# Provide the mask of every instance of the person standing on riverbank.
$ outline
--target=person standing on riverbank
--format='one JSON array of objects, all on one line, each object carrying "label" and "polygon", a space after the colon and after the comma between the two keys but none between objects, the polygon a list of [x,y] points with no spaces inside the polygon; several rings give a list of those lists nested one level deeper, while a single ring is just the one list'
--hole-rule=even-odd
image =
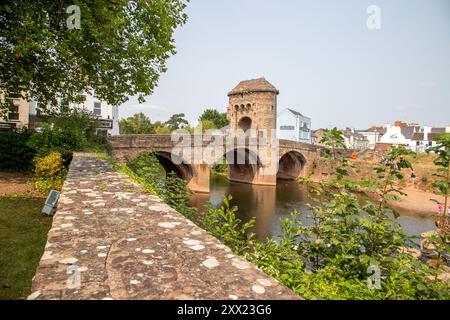
[{"label": "person standing on riverbank", "polygon": [[412,171],[411,176],[411,180],[414,187],[416,184],[416,175],[414,171]]}]

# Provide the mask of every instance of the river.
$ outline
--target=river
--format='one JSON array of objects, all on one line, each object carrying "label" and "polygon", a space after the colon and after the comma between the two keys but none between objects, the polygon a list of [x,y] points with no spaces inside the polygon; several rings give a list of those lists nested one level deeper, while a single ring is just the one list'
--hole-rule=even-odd
[{"label": "river", "polygon": [[[307,205],[307,192],[304,186],[299,185],[296,181],[279,181],[278,186],[263,186],[229,182],[226,177],[216,175],[211,177],[210,187],[212,191],[208,194],[204,194],[196,193],[191,196],[191,205],[195,207],[200,211],[203,211],[205,204],[209,201],[215,206],[220,206],[225,196],[231,195],[233,197],[232,204],[239,207],[239,216],[243,221],[247,221],[252,218],[256,218],[256,224],[254,230],[257,240],[263,241],[269,237],[275,237],[280,233],[279,223],[279,219],[283,217],[288,217],[290,212],[296,210],[304,214],[305,223],[308,224],[308,215],[310,211]],[[403,228],[406,234],[411,235],[419,235],[423,232],[435,229],[434,219],[411,216],[399,211],[400,216],[397,220]]]}]

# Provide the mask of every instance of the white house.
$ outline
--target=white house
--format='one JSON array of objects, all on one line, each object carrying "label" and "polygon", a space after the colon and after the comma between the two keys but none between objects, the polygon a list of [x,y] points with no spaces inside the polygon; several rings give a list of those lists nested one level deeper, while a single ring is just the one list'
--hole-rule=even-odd
[{"label": "white house", "polygon": [[379,142],[388,144],[410,146],[412,140],[415,133],[420,131],[420,126],[404,126],[386,125],[386,133],[381,137]]},{"label": "white house", "polygon": [[341,132],[343,132],[344,140],[346,147],[350,149],[360,149],[360,150],[368,148],[369,142],[367,138],[363,135],[359,133],[358,133],[352,128],[346,128],[346,129]]},{"label": "white house", "polygon": [[[84,102],[80,103],[71,103],[67,104],[63,98],[59,98],[57,99],[61,109],[66,108],[82,108],[93,113],[100,120],[100,124],[99,131],[103,131],[112,136],[119,135],[119,121],[118,106],[112,106],[92,95],[85,93],[81,95],[84,96]],[[30,113],[30,119],[36,118],[37,112],[37,103],[33,100],[30,104],[29,115]],[[30,125],[31,123],[34,121],[30,121]]]},{"label": "white house", "polygon": [[357,133],[365,137],[368,142],[368,146],[366,146],[370,149],[374,149],[376,144],[380,142],[381,138],[386,132],[386,127],[373,126],[368,129],[364,130],[356,130],[356,134]]},{"label": "white house", "polygon": [[445,132],[450,132],[450,127],[443,127],[439,128],[426,126],[421,127],[416,125],[410,126],[409,125],[405,126],[386,125],[387,130],[380,140],[380,143],[384,143],[396,145],[402,145],[414,151],[419,152],[424,152],[427,148],[432,146],[436,146],[436,142],[432,140],[438,135]]},{"label": "white house", "polygon": [[307,117],[296,111],[288,108],[286,108],[277,115],[277,137],[280,139],[290,140],[294,141],[307,143],[311,143],[311,118]]},{"label": "white house", "polygon": [[414,133],[412,140],[410,144],[410,149],[417,152],[424,152],[427,148],[438,145],[433,139],[437,136],[445,132],[450,132],[450,127],[445,128],[445,127],[438,128],[425,126],[420,129],[419,132]]}]

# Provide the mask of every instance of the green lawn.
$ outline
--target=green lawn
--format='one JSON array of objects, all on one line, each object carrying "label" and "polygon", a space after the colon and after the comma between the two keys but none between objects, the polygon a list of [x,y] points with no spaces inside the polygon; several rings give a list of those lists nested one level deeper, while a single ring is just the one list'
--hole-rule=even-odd
[{"label": "green lawn", "polygon": [[9,299],[24,299],[30,294],[31,286],[31,280],[35,273],[37,265],[43,253],[46,241],[48,231],[51,226],[52,218],[42,216],[41,212],[44,203],[44,199],[0,197],[0,300]]}]

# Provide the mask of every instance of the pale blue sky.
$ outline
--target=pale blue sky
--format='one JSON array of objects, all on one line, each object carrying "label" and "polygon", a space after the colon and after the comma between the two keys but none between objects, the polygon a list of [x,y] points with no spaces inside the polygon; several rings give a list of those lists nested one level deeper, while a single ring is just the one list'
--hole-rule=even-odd
[{"label": "pale blue sky", "polygon": [[[191,123],[195,124],[199,115],[205,108],[210,107],[225,111],[227,104],[227,93],[241,80],[263,76],[279,89],[278,110],[290,107],[312,118],[313,128],[334,126],[343,127],[350,126],[359,129],[400,120],[438,126],[450,125],[450,0],[280,0],[276,1],[256,0],[191,0],[187,10],[189,17],[187,24],[175,32],[175,39],[178,53],[168,61],[168,71],[162,75],[154,94],[141,106],[134,98],[120,107],[120,117],[126,117],[141,111],[154,120],[166,120],[171,114],[183,112]],[[369,31],[366,25],[367,15],[366,10],[370,4],[381,7],[381,30]]]}]

